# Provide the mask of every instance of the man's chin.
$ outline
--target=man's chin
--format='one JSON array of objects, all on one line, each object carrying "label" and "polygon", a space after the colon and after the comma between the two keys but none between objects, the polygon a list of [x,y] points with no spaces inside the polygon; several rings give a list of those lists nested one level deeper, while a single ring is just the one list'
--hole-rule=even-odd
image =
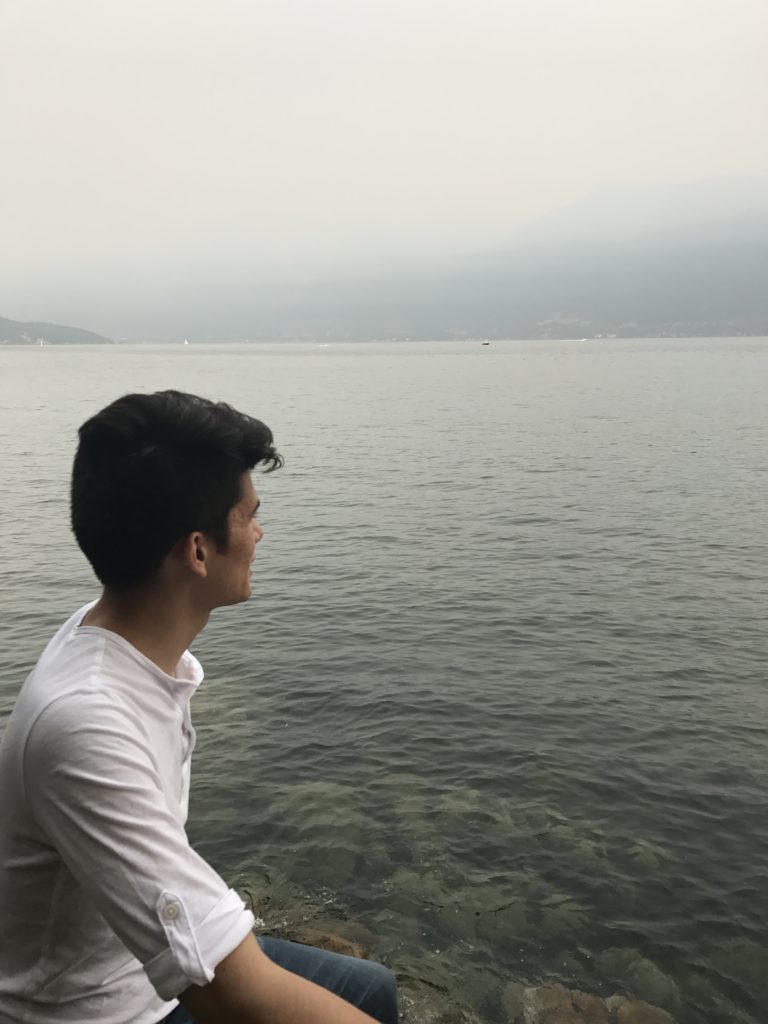
[{"label": "man's chin", "polygon": [[236,595],[234,594],[229,596],[215,607],[230,607],[250,600],[252,593],[252,589],[250,585],[243,591]]}]

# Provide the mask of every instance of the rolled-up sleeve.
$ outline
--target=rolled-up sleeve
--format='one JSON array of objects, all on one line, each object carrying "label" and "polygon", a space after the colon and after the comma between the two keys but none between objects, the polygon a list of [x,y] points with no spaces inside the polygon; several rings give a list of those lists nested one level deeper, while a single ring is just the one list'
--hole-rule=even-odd
[{"label": "rolled-up sleeve", "polygon": [[167,800],[150,742],[131,710],[94,693],[77,693],[53,702],[44,710],[29,733],[24,756],[24,784],[28,803],[38,828],[56,850],[82,890],[124,945],[140,961],[158,995],[167,1001],[192,985],[204,985],[212,980],[216,966],[247,936],[255,921],[240,898],[190,845],[178,811]]}]

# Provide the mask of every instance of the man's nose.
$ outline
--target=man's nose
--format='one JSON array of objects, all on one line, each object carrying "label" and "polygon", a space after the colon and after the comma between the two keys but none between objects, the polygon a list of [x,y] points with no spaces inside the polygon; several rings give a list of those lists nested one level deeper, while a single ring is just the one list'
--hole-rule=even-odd
[{"label": "man's nose", "polygon": [[255,542],[258,543],[262,539],[264,534],[264,530],[262,526],[258,522],[254,521],[255,533]]}]

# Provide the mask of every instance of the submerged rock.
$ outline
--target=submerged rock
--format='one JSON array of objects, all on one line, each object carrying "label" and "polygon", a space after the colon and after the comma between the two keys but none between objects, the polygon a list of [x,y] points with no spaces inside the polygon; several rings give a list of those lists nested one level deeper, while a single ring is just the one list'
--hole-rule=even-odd
[{"label": "submerged rock", "polygon": [[551,986],[525,989],[522,995],[522,1011],[515,1017],[507,1016],[511,1024],[674,1024],[673,1018],[665,1011],[643,1002],[616,995],[604,1000],[596,996],[555,985]]},{"label": "submerged rock", "polygon": [[284,863],[291,876],[311,886],[322,885],[339,890],[354,876],[358,860],[365,846],[363,838],[367,822],[357,788],[321,780],[275,786],[269,813],[273,820],[281,824],[282,834],[278,837],[284,848]]},{"label": "submerged rock", "polygon": [[550,987],[528,988],[523,992],[523,1006],[520,1024],[613,1024],[607,1005],[598,997],[556,985]]},{"label": "submerged rock", "polygon": [[507,983],[502,992],[501,1002],[507,1021],[513,1024],[521,1018],[523,1007],[523,999],[526,987],[523,983],[513,981]]},{"label": "submerged rock", "polygon": [[607,855],[602,835],[594,828],[569,824],[560,824],[549,829],[547,839],[552,847],[568,857],[571,864],[576,866],[586,873],[602,872],[606,870]]},{"label": "submerged rock", "polygon": [[[669,1012],[644,1002],[617,995],[604,1000],[596,996],[559,985],[526,988],[521,982],[508,982],[501,994],[501,1002],[508,1024],[676,1024]],[[481,1019],[465,1007],[456,1006],[451,995],[453,972],[444,958],[434,951],[409,964],[406,971],[400,972],[394,964],[400,987],[402,1012],[404,1024],[481,1024]],[[286,920],[281,926],[270,928],[269,933],[278,937],[348,956],[368,958],[367,949],[360,943],[327,927],[315,927],[302,923],[290,923]],[[478,1005],[487,993],[487,980],[481,972],[474,976],[470,964],[466,964],[461,979],[462,994],[467,1005]],[[335,927],[348,931],[355,928],[351,922],[339,922]]]},{"label": "submerged rock", "polygon": [[[583,927],[584,911],[570,895],[557,892],[535,875],[519,873],[500,882],[495,874],[470,879],[474,884],[450,889],[437,871],[400,868],[392,877],[393,893],[398,893],[403,904],[400,915],[388,905],[364,924],[352,920],[327,892],[308,894],[279,870],[263,867],[238,881],[258,918],[255,931],[357,958],[367,958],[369,949],[395,971],[401,994],[404,1024],[482,1024],[482,1013],[503,1011],[507,1024],[675,1024],[669,1013],[652,1002],[678,1009],[681,999],[675,982],[635,948],[608,948],[598,958],[598,965],[613,984],[650,1002],[618,995],[605,999],[560,985],[526,987],[520,980],[505,982],[484,961],[465,956],[475,938],[509,952],[529,934],[543,935],[559,944]],[[426,907],[458,947],[425,949],[425,935],[414,906]],[[765,952],[749,943],[735,942],[727,949],[729,967],[746,958],[757,979],[766,964]],[[562,952],[559,977],[578,977],[581,968],[577,958]],[[385,950],[376,937],[377,920],[399,936],[398,942]]]},{"label": "submerged rock", "polygon": [[637,840],[628,851],[629,856],[634,866],[647,873],[657,873],[663,865],[671,860],[670,854],[660,846],[647,840]]},{"label": "submerged rock", "polygon": [[654,1005],[677,1007],[681,1001],[676,983],[654,963],[634,948],[612,948],[603,952],[597,959],[598,965],[604,974],[613,978],[621,987]]},{"label": "submerged rock", "polygon": [[299,925],[275,931],[274,936],[328,951],[357,958],[368,959],[368,951],[358,943],[333,932],[311,927],[306,925]]},{"label": "submerged rock", "polygon": [[446,996],[434,991],[412,989],[406,984],[400,986],[400,1002],[401,1018],[404,1024],[481,1024],[481,1019],[472,1013],[452,1006]]},{"label": "submerged rock", "polygon": [[586,926],[587,920],[586,912],[573,898],[565,895],[556,898],[551,898],[541,909],[541,919],[538,931],[545,940],[562,942],[571,941]]},{"label": "submerged rock", "polygon": [[457,889],[447,898],[437,914],[441,928],[456,940],[473,942],[479,938],[498,949],[508,950],[518,944],[529,931],[525,904],[518,888],[511,884],[497,884],[491,881],[485,881],[480,884]]},{"label": "submerged rock", "polygon": [[613,1024],[674,1024],[674,1020],[669,1013],[664,1010],[641,1001],[631,1000],[623,996],[615,995],[605,1001],[612,1015],[611,1020]]}]

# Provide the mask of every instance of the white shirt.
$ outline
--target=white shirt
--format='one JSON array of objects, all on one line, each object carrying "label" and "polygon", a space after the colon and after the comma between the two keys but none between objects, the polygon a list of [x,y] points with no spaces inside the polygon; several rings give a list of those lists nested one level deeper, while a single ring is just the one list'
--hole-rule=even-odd
[{"label": "white shirt", "polygon": [[101,628],[79,626],[90,604],[60,628],[24,685],[0,746],[0,1022],[32,1024],[155,1024],[175,1006],[176,996],[192,984],[203,985],[212,980],[214,969],[249,933],[255,920],[241,900],[190,846],[185,831],[188,805],[191,755],[195,739],[189,715],[189,701],[203,677],[202,667],[188,651],[181,657],[175,678],[166,674],[122,638]]}]

